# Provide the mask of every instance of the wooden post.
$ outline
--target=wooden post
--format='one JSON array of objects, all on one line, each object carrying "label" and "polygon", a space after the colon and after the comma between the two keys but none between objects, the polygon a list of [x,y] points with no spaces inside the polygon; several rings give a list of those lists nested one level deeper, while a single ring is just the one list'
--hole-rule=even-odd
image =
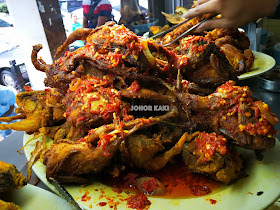
[{"label": "wooden post", "polygon": [[53,57],[55,53],[57,48],[66,40],[66,35],[63,23],[62,17],[58,0],[37,0],[37,2],[41,19],[43,24],[44,29],[49,46],[51,53],[52,57]]},{"label": "wooden post", "polygon": [[44,81],[45,73],[36,70],[33,65],[30,58],[31,56],[32,46],[36,44],[43,44],[43,49],[39,53],[39,57],[42,57],[45,62],[49,64],[53,62],[52,56],[58,46],[64,41],[66,37],[65,32],[63,25],[60,11],[59,6],[57,0],[26,0],[22,1],[16,0],[7,0],[7,4],[9,12],[12,17],[18,42],[23,50],[23,56],[26,67],[31,85],[34,90],[41,90],[45,88]]}]

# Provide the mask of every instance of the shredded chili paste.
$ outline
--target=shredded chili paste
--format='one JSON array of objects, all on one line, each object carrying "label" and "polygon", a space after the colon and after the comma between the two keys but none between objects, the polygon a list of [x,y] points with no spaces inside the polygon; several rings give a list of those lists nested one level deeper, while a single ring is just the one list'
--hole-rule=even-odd
[{"label": "shredded chili paste", "polygon": [[204,155],[198,160],[204,162],[210,160],[215,151],[216,152],[217,152],[224,156],[227,151],[227,146],[226,148],[227,139],[220,135],[218,135],[215,133],[210,133],[200,132],[199,136],[195,139],[195,144],[196,148],[195,153]]},{"label": "shredded chili paste", "polygon": [[147,206],[152,204],[151,203],[148,199],[146,195],[142,193],[138,194],[132,196],[127,199],[127,204],[130,208],[137,209],[143,209]]}]

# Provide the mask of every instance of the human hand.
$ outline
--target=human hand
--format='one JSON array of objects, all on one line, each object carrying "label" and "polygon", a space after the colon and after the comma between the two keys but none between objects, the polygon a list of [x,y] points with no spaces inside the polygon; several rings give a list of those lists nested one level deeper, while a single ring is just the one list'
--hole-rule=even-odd
[{"label": "human hand", "polygon": [[197,0],[195,7],[187,11],[184,15],[187,18],[191,18],[205,14],[210,13],[220,14],[223,16],[218,19],[213,19],[206,21],[199,26],[196,30],[197,32],[201,32],[205,30],[209,30],[215,28],[225,28],[238,27],[243,26],[262,17],[268,16],[268,15],[272,14],[275,9],[277,4],[277,0]]}]

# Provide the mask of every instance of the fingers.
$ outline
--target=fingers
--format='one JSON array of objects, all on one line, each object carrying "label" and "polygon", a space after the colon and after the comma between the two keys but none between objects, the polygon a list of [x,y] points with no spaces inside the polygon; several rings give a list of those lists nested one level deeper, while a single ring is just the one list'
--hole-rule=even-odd
[{"label": "fingers", "polygon": [[200,5],[209,1],[210,0],[197,0],[196,4],[199,5]]},{"label": "fingers", "polygon": [[238,23],[235,24],[235,23],[226,19],[222,18],[218,19],[214,19],[208,20],[203,23],[199,26],[198,27],[196,30],[197,33],[200,33],[206,30],[206,31],[209,30],[216,28],[225,28],[234,27],[238,25]]},{"label": "fingers", "polygon": [[204,14],[211,13],[220,13],[217,10],[217,6],[215,6],[215,1],[207,0],[200,0],[201,4],[200,4],[193,8],[188,10],[184,15],[185,18],[193,18],[197,16],[200,16]]}]

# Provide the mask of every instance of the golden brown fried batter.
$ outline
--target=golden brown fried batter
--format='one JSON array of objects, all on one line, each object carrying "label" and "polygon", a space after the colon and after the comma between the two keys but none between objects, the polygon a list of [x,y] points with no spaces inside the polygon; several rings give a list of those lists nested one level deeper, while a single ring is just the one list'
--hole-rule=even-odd
[{"label": "golden brown fried batter", "polygon": [[0,199],[0,209],[3,210],[19,210],[22,209],[18,206],[10,202],[6,202]]},{"label": "golden brown fried batter", "polygon": [[12,190],[14,189],[18,189],[26,185],[26,180],[24,176],[17,170],[15,166],[4,162],[0,161],[0,193],[6,191]]},{"label": "golden brown fried batter", "polygon": [[220,49],[225,55],[228,60],[233,68],[239,72],[244,72],[246,67],[246,58],[244,54],[239,50],[232,45],[228,44],[224,44],[226,45],[222,45]]},{"label": "golden brown fried batter", "polygon": [[182,150],[183,146],[185,142],[190,140],[192,136],[186,133],[184,133],[181,137],[171,149],[167,150],[164,146],[164,141],[173,141],[170,139],[162,139],[163,137],[159,135],[155,134],[153,138],[149,138],[145,135],[142,134],[138,135],[130,135],[126,140],[126,151],[124,153],[128,159],[127,161],[131,162],[132,167],[143,168],[149,170],[155,170],[153,171],[159,170],[165,166],[174,156],[180,154]]},{"label": "golden brown fried batter", "polygon": [[255,58],[252,51],[253,50],[247,49],[244,51],[244,55],[246,58],[246,66],[248,69],[252,67],[254,62]]},{"label": "golden brown fried batter", "polygon": [[217,47],[220,47],[226,44],[229,44],[235,46],[236,42],[237,41],[230,36],[225,36],[220,38],[219,38],[215,40],[215,43]]},{"label": "golden brown fried batter", "polygon": [[[82,175],[94,174],[102,171],[106,166],[108,166],[111,160],[115,155],[118,150],[121,143],[126,137],[138,130],[157,124],[161,121],[177,115],[177,110],[172,110],[164,115],[158,117],[146,119],[144,118],[140,118],[124,123],[122,129],[114,124],[104,125],[95,129],[90,130],[88,135],[75,142],[67,140],[61,140],[52,145],[50,149],[44,154],[44,163],[47,167],[47,178],[52,177],[62,182],[88,182]],[[177,147],[182,147],[183,140],[174,148],[172,152],[181,152]],[[167,155],[173,157],[172,153]]]},{"label": "golden brown fried batter", "polygon": [[[54,109],[46,105],[46,98],[47,96],[46,91],[31,91],[27,92],[22,92],[16,95],[16,101],[18,108],[14,111],[19,114],[15,117],[8,118],[4,118],[0,119],[1,120],[11,121],[17,119],[25,119],[20,121],[8,124],[0,124],[0,129],[2,130],[7,129],[11,129],[21,131],[31,132],[31,133],[39,131],[40,128],[43,127],[51,126],[55,124],[55,122],[63,120],[61,115],[61,111],[58,106]],[[54,115],[53,110],[56,110]]]}]

